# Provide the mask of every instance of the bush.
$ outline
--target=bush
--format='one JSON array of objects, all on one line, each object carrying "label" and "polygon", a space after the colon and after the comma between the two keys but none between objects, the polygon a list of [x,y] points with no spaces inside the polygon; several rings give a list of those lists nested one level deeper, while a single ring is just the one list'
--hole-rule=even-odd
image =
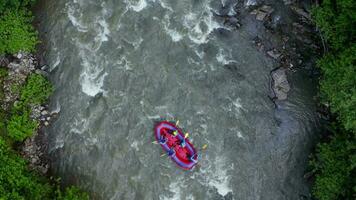
[{"label": "bush", "polygon": [[79,188],[72,186],[66,188],[64,193],[59,190],[58,189],[57,196],[57,200],[89,200],[89,197],[87,193],[82,192]]},{"label": "bush", "polygon": [[19,51],[23,51],[32,52],[35,50],[35,46],[38,42],[37,33],[34,29],[31,24],[33,18],[29,11],[21,9],[22,10],[7,10],[0,18],[0,54],[8,53],[13,54]]},{"label": "bush", "polygon": [[5,144],[4,140],[0,136],[0,199],[4,200],[31,199],[35,200],[50,199],[49,196],[52,190],[50,185],[45,183],[27,169],[26,162],[22,158],[11,152],[10,148]]},{"label": "bush", "polygon": [[29,115],[29,111],[24,111],[21,113],[14,113],[11,117],[7,125],[7,132],[9,137],[16,141],[22,142],[23,140],[32,135],[37,128],[39,123],[31,119]]},{"label": "bush", "polygon": [[314,19],[317,25],[325,36],[332,49],[337,50],[342,50],[346,47],[355,42],[356,36],[356,29],[353,27],[356,27],[356,4],[354,0],[323,0],[321,6],[314,9],[313,14]]},{"label": "bush", "polygon": [[313,189],[313,193],[316,198],[320,200],[332,200],[341,199],[346,200],[355,198],[356,181],[354,178],[356,168],[356,138],[342,131],[337,133],[335,137],[333,137],[329,143],[318,144],[316,154],[310,163],[317,175]]},{"label": "bush", "polygon": [[323,0],[322,6],[313,9],[313,13],[316,24],[324,34],[330,48],[328,54],[318,61],[318,65],[322,72],[322,77],[320,83],[320,91],[323,101],[330,103],[330,109],[337,117],[338,121],[335,130],[331,133],[332,137],[331,141],[325,143],[321,143],[317,146],[315,154],[310,162],[310,164],[315,174],[315,182],[312,190],[315,197],[320,200],[352,200],[356,199],[356,181],[354,177],[356,176],[356,122],[356,72],[355,68],[356,62],[356,46],[355,42],[356,24],[356,1],[352,0]]},{"label": "bush", "polygon": [[318,66],[321,68],[323,76],[320,89],[324,100],[330,103],[330,107],[332,112],[339,114],[339,119],[347,130],[356,130],[356,72],[355,68],[356,60],[356,44],[353,47],[346,49],[335,56],[330,55],[325,57],[318,62]]},{"label": "bush", "polygon": [[26,84],[21,90],[21,96],[20,100],[26,105],[28,104],[32,104],[39,105],[45,103],[51,94],[53,90],[53,88],[51,84],[46,78],[41,75],[37,74],[31,74],[28,78]]},{"label": "bush", "polygon": [[4,10],[11,9],[18,9],[24,7],[30,6],[36,1],[34,0],[0,0],[0,13],[2,13],[6,11]]}]

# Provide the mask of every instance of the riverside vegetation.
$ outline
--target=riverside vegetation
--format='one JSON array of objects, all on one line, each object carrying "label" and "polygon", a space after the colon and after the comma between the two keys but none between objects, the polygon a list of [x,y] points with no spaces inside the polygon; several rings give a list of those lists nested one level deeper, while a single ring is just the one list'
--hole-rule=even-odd
[{"label": "riverside vegetation", "polygon": [[[42,199],[76,200],[89,199],[88,195],[80,191],[77,187],[71,186],[61,190],[59,186],[59,181],[53,181],[28,168],[28,162],[19,155],[18,146],[27,138],[33,135],[39,127],[39,122],[31,117],[31,113],[33,106],[39,106],[45,104],[52,92],[53,88],[49,81],[42,75],[34,73],[29,73],[24,84],[19,84],[15,80],[10,84],[11,92],[17,94],[18,98],[7,108],[4,102],[6,96],[4,92],[5,81],[8,77],[9,70],[3,66],[0,66],[0,200],[33,199]],[[0,56],[9,55],[19,52],[34,52],[38,39],[36,31],[31,24],[33,17],[29,8],[36,0],[0,0]]]},{"label": "riverside vegetation", "polygon": [[325,44],[327,51],[323,57],[318,61],[318,66],[321,70],[322,74],[320,82],[320,95],[322,100],[330,109],[333,116],[328,129],[323,135],[322,141],[317,145],[316,152],[312,157],[310,164],[312,171],[315,175],[315,181],[312,190],[314,196],[320,200],[352,200],[356,199],[356,98],[356,39],[355,35],[356,31],[356,1],[352,0],[323,0],[320,6],[314,8],[313,15],[317,26],[325,38]]}]

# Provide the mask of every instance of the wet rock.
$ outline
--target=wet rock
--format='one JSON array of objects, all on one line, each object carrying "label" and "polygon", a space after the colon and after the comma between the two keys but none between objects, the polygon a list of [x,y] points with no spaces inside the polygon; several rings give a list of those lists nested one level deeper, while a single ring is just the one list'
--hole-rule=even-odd
[{"label": "wet rock", "polygon": [[268,55],[273,58],[276,59],[280,58],[281,57],[281,53],[279,52],[275,49],[272,50],[268,51],[267,50],[267,55]]},{"label": "wet rock", "polygon": [[7,66],[10,62],[8,58],[5,57],[7,56],[2,56],[4,55],[0,56],[0,67],[2,67]]},{"label": "wet rock", "polygon": [[19,59],[21,59],[23,56],[24,55],[20,52],[14,55],[14,56]]},{"label": "wet rock", "polygon": [[47,65],[43,65],[41,68],[42,71],[47,71],[49,68],[49,66]]},{"label": "wet rock", "polygon": [[295,0],[283,0],[283,1],[285,5],[289,5],[295,3]]},{"label": "wet rock", "polygon": [[45,121],[44,124],[45,126],[49,126],[49,122]]},{"label": "wet rock", "polygon": [[262,21],[266,18],[264,17],[267,17],[268,14],[264,12],[258,11],[256,15],[256,19],[260,21]]},{"label": "wet rock", "polygon": [[48,111],[47,110],[43,110],[41,113],[41,115],[44,115],[42,116],[47,115],[48,115]]},{"label": "wet rock", "polygon": [[245,0],[245,4],[244,2],[245,7],[250,8],[248,7],[257,6],[258,3],[257,0]]},{"label": "wet rock", "polygon": [[226,19],[225,17],[224,24],[225,25],[229,26],[231,27],[238,28],[242,25],[238,22],[240,21],[235,17],[227,17]]},{"label": "wet rock", "polygon": [[310,21],[311,21],[311,17],[309,13],[308,13],[302,9],[295,6],[291,6],[291,8],[294,12],[300,16],[301,16],[309,20]]},{"label": "wet rock", "polygon": [[273,82],[272,89],[274,93],[276,98],[279,100],[286,100],[287,98],[288,92],[290,91],[290,87],[289,83],[287,79],[286,70],[282,68],[279,68],[271,73]]},{"label": "wet rock", "polygon": [[271,6],[263,5],[263,6],[257,9],[253,10],[250,14],[256,15],[256,20],[263,21],[264,21],[266,17],[270,16],[273,12],[274,10]]}]

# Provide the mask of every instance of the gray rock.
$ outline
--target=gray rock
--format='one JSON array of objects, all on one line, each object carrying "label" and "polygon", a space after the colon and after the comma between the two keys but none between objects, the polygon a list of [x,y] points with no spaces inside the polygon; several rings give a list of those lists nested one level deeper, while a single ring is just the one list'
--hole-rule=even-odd
[{"label": "gray rock", "polygon": [[15,54],[15,57],[19,59],[20,59],[24,56],[23,55],[20,51],[18,54]]},{"label": "gray rock", "polygon": [[267,51],[267,55],[268,55],[273,58],[276,59],[280,58],[281,54],[282,53],[279,53],[276,49],[272,49],[274,50]]},{"label": "gray rock", "polygon": [[43,110],[41,113],[41,115],[48,115],[48,111],[47,110]]},{"label": "gray rock", "polygon": [[49,122],[45,121],[44,125],[47,126],[49,126]]},{"label": "gray rock", "polygon": [[246,7],[256,6],[258,4],[257,0],[245,0],[245,4],[244,2],[245,6]]},{"label": "gray rock", "polygon": [[256,15],[256,19],[260,21],[262,21],[266,18],[264,17],[267,17],[268,14],[264,12],[260,11],[258,11]]},{"label": "gray rock", "polygon": [[290,91],[290,87],[289,83],[287,79],[286,70],[282,68],[279,68],[279,69],[272,72],[273,85],[272,88],[274,92],[277,99],[280,100],[286,100],[287,98],[288,92]]}]

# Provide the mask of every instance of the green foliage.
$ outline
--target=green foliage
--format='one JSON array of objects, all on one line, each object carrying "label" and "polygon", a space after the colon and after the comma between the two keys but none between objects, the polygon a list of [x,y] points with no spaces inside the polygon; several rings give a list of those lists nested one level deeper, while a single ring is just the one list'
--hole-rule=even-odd
[{"label": "green foliage", "polygon": [[321,6],[314,9],[313,14],[314,19],[317,25],[325,36],[328,42],[334,50],[341,50],[347,47],[352,43],[349,42],[355,42],[356,36],[356,29],[353,27],[356,27],[356,5],[355,0],[323,0]]},{"label": "green foliage", "polygon": [[0,13],[3,13],[5,10],[10,9],[18,9],[24,7],[30,6],[36,1],[34,0],[0,0]]},{"label": "green foliage", "polygon": [[64,193],[59,190],[57,190],[57,200],[89,200],[89,196],[88,194],[83,192],[78,188],[74,186],[71,186],[66,188]]},{"label": "green foliage", "polygon": [[352,200],[356,199],[356,178],[356,141],[356,80],[356,42],[356,1],[352,0],[323,0],[321,6],[314,8],[313,12],[314,20],[324,35],[328,43],[330,51],[323,58],[319,60],[318,65],[322,72],[322,77],[320,83],[320,91],[323,101],[329,103],[331,111],[337,116],[339,123],[332,134],[333,138],[328,142],[317,145],[316,154],[310,162],[310,164],[315,174],[315,182],[313,186],[313,193],[316,198],[320,200]]},{"label": "green foliage", "polygon": [[30,112],[26,111],[21,113],[20,114],[16,113],[12,115],[7,125],[7,132],[10,138],[11,137],[14,141],[18,141],[21,142],[28,137],[32,135],[37,128],[39,123],[35,121],[30,118],[29,113]]},{"label": "green foliage", "polygon": [[318,65],[321,68],[323,75],[320,88],[325,101],[329,102],[330,104],[331,111],[339,114],[339,118],[342,123],[347,130],[356,130],[356,65],[356,44],[353,47],[346,49],[339,54],[335,56],[330,55],[325,57],[319,61]]},{"label": "green foliage", "polygon": [[355,156],[356,148],[356,138],[343,132],[338,132],[329,143],[318,144],[316,154],[309,164],[313,167],[315,173],[317,173],[315,184],[313,188],[313,193],[316,198],[320,200],[334,200],[339,199],[348,200],[355,199],[355,194],[353,190],[356,186],[356,181],[354,178],[356,167],[356,160]]},{"label": "green foliage", "polygon": [[39,105],[45,103],[51,94],[53,90],[53,88],[51,84],[46,78],[41,75],[37,74],[31,74],[28,78],[26,85],[21,89],[21,96],[20,100],[25,104],[34,104]]},{"label": "green foliage", "polygon": [[37,176],[30,172],[27,168],[26,163],[23,159],[12,152],[9,147],[5,144],[4,140],[0,136],[0,199],[8,200],[27,199],[41,200],[44,199],[50,199],[49,196],[51,192],[51,186],[45,183]]},{"label": "green foliage", "polygon": [[4,97],[3,85],[4,79],[7,75],[7,70],[4,68],[0,67],[0,101],[1,103]]},{"label": "green foliage", "polygon": [[37,33],[34,29],[31,24],[33,18],[30,12],[26,10],[23,9],[19,10],[7,10],[0,18],[0,54],[7,53],[13,54],[19,51],[23,51],[32,52],[35,50],[35,46],[38,42]]}]

